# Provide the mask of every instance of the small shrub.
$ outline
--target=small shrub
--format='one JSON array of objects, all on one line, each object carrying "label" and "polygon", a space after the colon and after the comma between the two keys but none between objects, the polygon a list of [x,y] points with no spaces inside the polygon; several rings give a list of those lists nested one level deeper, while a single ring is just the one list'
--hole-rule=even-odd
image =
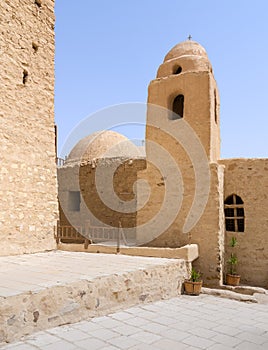
[{"label": "small shrub", "polygon": [[[227,262],[228,262],[229,268],[229,273],[232,275],[236,275],[236,266],[238,262],[238,260],[235,254],[232,252],[230,256],[230,257]],[[232,237],[230,243],[230,247],[234,248],[237,244],[237,239],[234,237]]]},{"label": "small shrub", "polygon": [[193,268],[192,268],[190,280],[193,282],[197,282],[201,280],[201,273],[197,271]]}]

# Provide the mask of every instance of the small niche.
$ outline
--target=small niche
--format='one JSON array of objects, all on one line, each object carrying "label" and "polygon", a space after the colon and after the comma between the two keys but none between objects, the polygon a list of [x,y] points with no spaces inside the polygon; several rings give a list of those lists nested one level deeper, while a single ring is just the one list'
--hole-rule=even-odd
[{"label": "small niche", "polygon": [[23,83],[25,86],[28,80],[28,73],[25,69],[23,72]]},{"label": "small niche", "polygon": [[173,74],[177,75],[181,73],[182,71],[182,67],[180,66],[176,66],[174,69]]},{"label": "small niche", "polygon": [[216,90],[214,90],[214,116],[215,122],[217,125],[218,121],[218,117],[217,104],[217,97]]},{"label": "small niche", "polygon": [[69,196],[68,209],[71,211],[79,212],[80,211],[81,199],[80,191],[69,191]]},{"label": "small niche", "polygon": [[42,6],[42,0],[35,0],[35,5],[37,5],[40,9]]},{"label": "small niche", "polygon": [[34,41],[32,44],[32,47],[34,51],[34,53],[37,53],[39,47],[38,46]]}]

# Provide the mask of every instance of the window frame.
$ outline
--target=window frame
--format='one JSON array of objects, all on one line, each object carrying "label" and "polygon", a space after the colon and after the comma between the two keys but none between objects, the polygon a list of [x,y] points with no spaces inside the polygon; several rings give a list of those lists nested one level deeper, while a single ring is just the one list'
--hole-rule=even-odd
[{"label": "window frame", "polygon": [[[245,232],[245,214],[244,203],[241,197],[235,194],[233,194],[229,196],[224,200],[224,204],[225,224],[225,228],[227,232]],[[234,225],[234,230],[231,230],[227,229],[227,220],[232,221]],[[234,213],[233,216],[226,216],[226,209],[233,209]],[[239,224],[239,220],[243,220],[243,230],[240,229]],[[238,209],[243,209],[243,216],[239,215],[238,214]],[[232,204],[227,204],[226,202],[231,196],[232,198]],[[238,198],[240,202],[241,200],[241,203],[236,203]]]}]

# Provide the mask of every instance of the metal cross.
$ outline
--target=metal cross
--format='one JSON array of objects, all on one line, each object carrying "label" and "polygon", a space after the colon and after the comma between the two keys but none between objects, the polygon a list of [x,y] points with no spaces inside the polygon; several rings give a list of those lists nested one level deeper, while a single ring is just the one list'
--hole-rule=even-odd
[{"label": "metal cross", "polygon": [[192,36],[190,34],[188,37],[188,40],[191,40],[192,38]]}]

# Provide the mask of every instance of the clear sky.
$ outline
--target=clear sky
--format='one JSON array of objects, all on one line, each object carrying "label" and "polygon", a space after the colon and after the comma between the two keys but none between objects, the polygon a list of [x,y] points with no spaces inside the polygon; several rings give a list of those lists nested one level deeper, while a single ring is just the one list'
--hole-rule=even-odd
[{"label": "clear sky", "polygon": [[267,157],[268,114],[266,105],[268,98],[268,0],[227,0],[221,1],[201,0],[113,0],[55,0],[56,4],[56,93],[55,98],[56,106],[55,113],[58,130],[59,150],[70,132],[79,122],[93,113],[108,106],[128,102],[146,102],[148,84],[155,76],[158,68],[167,52],[176,44],[187,39],[189,34],[205,48],[212,64],[220,92],[222,153],[222,158],[239,157]]}]

